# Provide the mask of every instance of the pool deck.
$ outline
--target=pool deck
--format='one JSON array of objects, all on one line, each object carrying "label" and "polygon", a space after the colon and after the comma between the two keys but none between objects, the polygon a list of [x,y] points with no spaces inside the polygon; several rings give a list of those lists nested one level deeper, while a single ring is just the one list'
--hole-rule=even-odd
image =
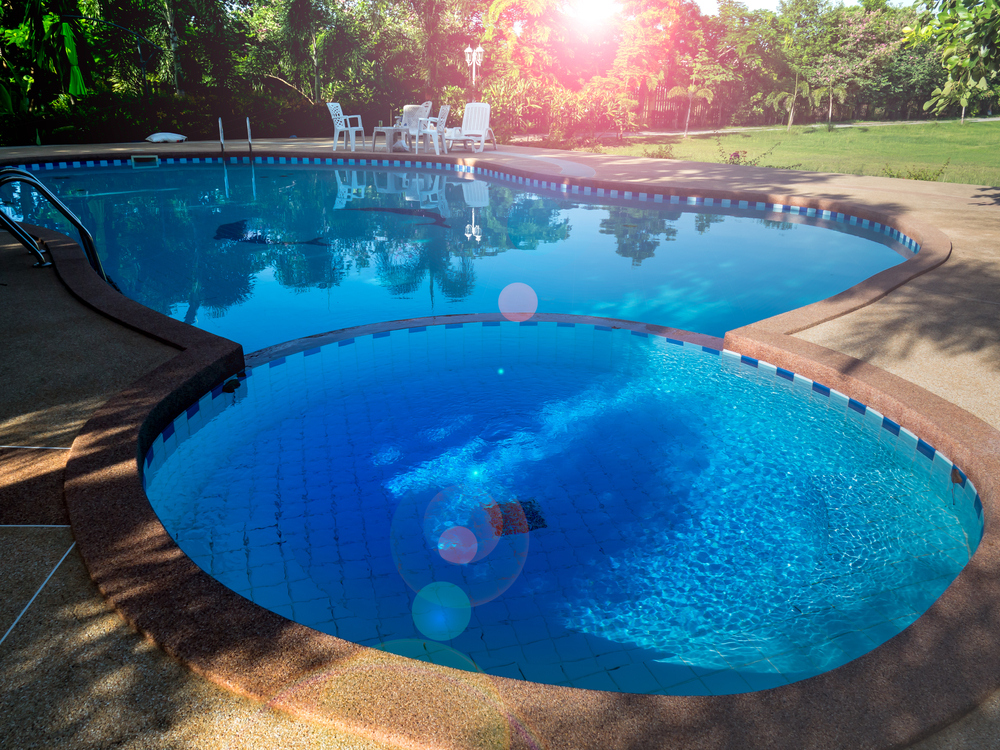
[{"label": "pool deck", "polygon": [[[56,269],[32,269],[32,257],[0,232],[0,330],[4,330],[4,390],[0,402],[0,538],[7,561],[0,582],[0,747],[484,747],[483,732],[503,733],[498,706],[513,707],[542,747],[860,747],[994,748],[1000,735],[1000,670],[986,668],[1000,663],[999,611],[971,600],[996,583],[977,579],[977,590],[948,589],[954,608],[938,607],[893,641],[828,676],[732,700],[616,695],[533,686],[508,680],[456,682],[450,672],[377,664],[362,650],[344,646],[336,676],[301,684],[302,668],[284,669],[288,654],[310,654],[320,668],[329,656],[299,629],[259,617],[259,630],[240,638],[204,639],[200,654],[180,621],[162,647],[212,679],[200,677],[131,628],[100,591],[131,616],[141,606],[171,616],[165,592],[183,590],[193,611],[212,612],[216,590],[189,575],[144,519],[107,500],[128,492],[128,437],[115,428],[148,411],[150,392],[168,394],[179,379],[213,380],[201,367],[216,362],[216,376],[239,355],[221,343],[124,301],[108,301],[70,245],[50,237]],[[456,152],[457,160],[558,178],[640,184],[645,191],[677,189],[698,196],[723,191],[863,206],[926,229],[946,261],[889,292],[870,289],[730,334],[726,346],[788,367],[847,392],[915,430],[961,464],[978,464],[982,479],[969,471],[984,495],[999,474],[1000,371],[1000,188],[631,158],[505,146],[479,155]],[[144,153],[218,156],[218,143],[0,149],[0,163],[28,163]],[[330,156],[330,141],[293,140],[255,143],[255,153]],[[903,693],[938,695],[942,720],[879,709],[906,704]],[[122,577],[111,569],[126,542],[148,559]],[[984,579],[998,553],[989,536],[975,559]],[[917,654],[930,655],[946,670],[892,667]],[[109,529],[104,558],[92,533],[99,522]],[[101,457],[111,444],[125,459],[109,466]],[[827,706],[827,720],[803,711],[806,703]],[[508,737],[512,747],[532,746],[517,729]],[[969,670],[966,689],[948,668]],[[246,155],[245,144],[233,142],[225,155]],[[151,337],[108,319],[125,320]],[[945,634],[954,643],[927,642]]]}]

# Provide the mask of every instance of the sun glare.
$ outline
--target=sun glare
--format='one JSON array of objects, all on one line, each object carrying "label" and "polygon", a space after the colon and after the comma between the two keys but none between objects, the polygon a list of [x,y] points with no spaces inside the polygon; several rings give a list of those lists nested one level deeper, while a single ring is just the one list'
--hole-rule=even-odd
[{"label": "sun glare", "polygon": [[565,7],[566,13],[582,24],[593,25],[604,21],[620,10],[620,4],[606,0],[568,0]]}]

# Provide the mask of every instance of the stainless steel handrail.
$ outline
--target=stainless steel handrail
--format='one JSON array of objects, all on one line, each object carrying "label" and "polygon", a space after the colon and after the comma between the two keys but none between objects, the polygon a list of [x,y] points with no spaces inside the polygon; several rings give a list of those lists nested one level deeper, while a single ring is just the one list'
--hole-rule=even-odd
[{"label": "stainless steel handrail", "polygon": [[51,261],[46,261],[42,254],[41,245],[39,241],[29,235],[14,219],[8,216],[6,212],[0,209],[0,228],[4,229],[9,232],[31,253],[37,256],[39,260],[35,263],[35,267],[46,267],[51,266]]},{"label": "stainless steel handrail", "polygon": [[[29,185],[34,188],[54,206],[79,232],[83,249],[90,263],[101,279],[117,289],[117,285],[105,273],[92,236],[76,215],[42,183],[31,173],[15,167],[1,167],[0,172],[0,187],[11,182],[21,182]],[[21,235],[28,236],[19,226],[20,234],[13,232],[24,245],[24,241]]]}]

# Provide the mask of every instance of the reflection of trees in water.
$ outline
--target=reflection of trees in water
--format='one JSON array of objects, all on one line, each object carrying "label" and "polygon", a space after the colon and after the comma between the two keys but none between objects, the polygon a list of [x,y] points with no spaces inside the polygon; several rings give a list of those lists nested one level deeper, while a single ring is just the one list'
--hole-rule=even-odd
[{"label": "reflection of trees in water", "polygon": [[609,206],[608,211],[608,218],[601,220],[599,233],[615,236],[617,245],[616,253],[631,260],[633,266],[640,266],[642,261],[653,256],[661,238],[665,241],[672,241],[676,238],[677,230],[672,224],[668,226],[667,221],[676,221],[681,214],[653,209],[643,209],[620,206]]},{"label": "reflection of trees in water", "polygon": [[381,285],[389,290],[393,296],[407,296],[414,293],[422,284],[425,278],[429,278],[432,298],[434,284],[449,300],[462,300],[473,292],[475,281],[475,273],[473,259],[467,255],[461,256],[453,255],[448,246],[448,239],[442,238],[436,241],[428,240],[396,243],[380,242],[374,254],[376,273]]},{"label": "reflection of trees in water", "polygon": [[718,214],[704,213],[700,213],[695,215],[695,228],[699,234],[703,234],[707,233],[711,226],[711,225],[724,222],[726,217]]},{"label": "reflection of trees in water", "polygon": [[784,231],[790,230],[795,228],[795,223],[787,221],[777,221],[766,219],[755,219],[756,222],[768,228]]},{"label": "reflection of trees in water", "polygon": [[[490,183],[490,207],[476,207],[476,222],[482,229],[481,241],[465,237],[466,224],[473,221],[459,181],[448,182],[435,200],[381,188],[372,171],[365,174],[346,207],[383,207],[440,213],[447,226],[434,225],[425,214],[338,211],[338,188],[333,171],[260,169],[256,173],[256,200],[251,197],[249,170],[228,169],[229,197],[221,167],[167,168],[150,180],[151,172],[115,170],[112,189],[103,174],[82,174],[53,185],[94,234],[107,271],[132,298],[167,315],[183,304],[187,307],[185,319],[193,321],[200,310],[217,317],[251,297],[255,276],[271,266],[278,284],[296,290],[337,287],[353,272],[374,266],[377,279],[394,297],[413,294],[425,281],[451,301],[470,296],[476,284],[475,258],[517,249],[528,250],[569,237],[570,226],[560,215],[562,203]],[[246,242],[233,232],[241,224],[248,228]],[[403,178],[424,187],[413,172]],[[230,230],[215,240],[221,226]]]},{"label": "reflection of trees in water", "polygon": [[479,222],[483,229],[482,245],[499,253],[507,249],[535,250],[541,243],[552,243],[567,239],[571,228],[567,219],[560,218],[560,211],[571,206],[551,199],[544,199],[531,193],[519,193],[504,187],[491,185],[490,206],[482,210],[483,215]]}]

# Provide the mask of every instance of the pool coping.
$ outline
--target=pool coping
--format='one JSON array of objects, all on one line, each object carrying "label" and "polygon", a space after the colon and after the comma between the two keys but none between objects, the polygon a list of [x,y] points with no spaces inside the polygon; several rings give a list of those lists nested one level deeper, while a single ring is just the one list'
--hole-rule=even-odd
[{"label": "pool coping", "polygon": [[[555,747],[894,747],[925,737],[972,709],[1000,684],[1000,654],[990,648],[998,633],[996,612],[1000,597],[1000,560],[989,520],[996,502],[1000,433],[963,409],[880,369],[790,335],[868,304],[946,260],[952,244],[942,232],[904,217],[891,217],[894,226],[916,238],[922,246],[917,256],[827,300],[727,333],[726,347],[820,381],[866,403],[936,445],[965,469],[980,491],[987,515],[986,535],[968,566],[932,608],[902,633],[865,656],[828,673],[788,686],[750,694],[704,698],[603,693],[541,685],[497,677],[483,678],[517,720],[512,745]],[[429,681],[411,672],[414,663],[350,644],[294,624],[243,600],[196,568],[167,536],[142,492],[137,460],[145,446],[185,405],[243,366],[240,346],[186,326],[118,296],[95,277],[73,241],[41,229],[61,279],[75,295],[103,314],[179,348],[179,355],[108,401],[85,426],[71,449],[65,477],[65,494],[79,548],[97,585],[126,619],[195,671],[235,691],[264,701],[273,698],[282,687],[327,666],[354,664],[408,678],[419,691]],[[340,717],[339,722],[352,731],[414,747],[458,746],[449,706],[439,701],[431,714],[426,703],[386,703],[372,694],[368,714]],[[285,695],[274,702],[284,709],[317,718],[307,701]],[[745,199],[759,195],[773,203],[786,203],[788,196],[698,190]],[[437,690],[445,672],[428,669],[430,689]],[[637,184],[573,179],[566,182],[627,186]],[[802,203],[833,208],[848,205],[819,199]],[[877,213],[851,206],[856,215]]]}]

